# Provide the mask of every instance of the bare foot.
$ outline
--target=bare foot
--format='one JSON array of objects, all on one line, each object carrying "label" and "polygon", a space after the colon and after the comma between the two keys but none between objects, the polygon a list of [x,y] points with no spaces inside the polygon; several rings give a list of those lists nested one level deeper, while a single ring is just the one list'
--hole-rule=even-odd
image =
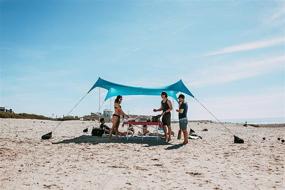
[{"label": "bare foot", "polygon": [[181,144],[185,145],[188,144],[188,141],[185,141]]},{"label": "bare foot", "polygon": [[169,135],[168,138],[168,142],[171,141],[171,135]]}]

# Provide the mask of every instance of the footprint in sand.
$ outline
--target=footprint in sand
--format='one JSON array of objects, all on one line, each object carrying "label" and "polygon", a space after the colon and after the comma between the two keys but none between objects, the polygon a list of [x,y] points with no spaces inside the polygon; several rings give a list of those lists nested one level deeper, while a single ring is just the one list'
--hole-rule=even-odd
[{"label": "footprint in sand", "polygon": [[187,174],[194,176],[201,176],[202,174],[203,173],[195,172],[184,172]]},{"label": "footprint in sand", "polygon": [[44,184],[43,187],[49,189],[51,189],[53,187],[59,187],[55,184],[48,185]]},{"label": "footprint in sand", "polygon": [[148,171],[148,169],[138,166],[133,167],[137,170],[144,171]]}]

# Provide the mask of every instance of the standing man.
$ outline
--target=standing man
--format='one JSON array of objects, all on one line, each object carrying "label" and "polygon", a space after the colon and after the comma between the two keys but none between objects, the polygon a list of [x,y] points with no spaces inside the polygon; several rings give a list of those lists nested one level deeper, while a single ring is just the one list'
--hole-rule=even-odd
[{"label": "standing man", "polygon": [[178,112],[179,121],[179,125],[180,129],[178,133],[178,139],[182,138],[181,137],[181,130],[183,133],[184,139],[183,143],[185,146],[188,142],[188,134],[187,129],[188,121],[187,116],[188,106],[186,102],[185,104],[185,96],[182,94],[180,94],[178,98],[179,104],[179,109],[175,110]]},{"label": "standing man", "polygon": [[162,100],[161,103],[161,107],[158,109],[153,109],[154,112],[161,111],[163,111],[161,115],[162,115],[162,121],[163,129],[165,134],[165,138],[166,142],[169,142],[171,139],[171,110],[173,109],[172,106],[171,101],[168,100],[168,96],[166,92],[162,92],[161,95]]}]

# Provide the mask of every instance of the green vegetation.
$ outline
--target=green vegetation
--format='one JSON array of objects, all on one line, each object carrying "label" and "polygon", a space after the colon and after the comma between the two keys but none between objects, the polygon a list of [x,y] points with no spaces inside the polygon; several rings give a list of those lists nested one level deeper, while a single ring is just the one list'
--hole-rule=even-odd
[{"label": "green vegetation", "polygon": [[17,113],[19,114],[15,113],[5,112],[0,112],[0,118],[10,118],[25,119],[37,119],[46,120],[50,120],[51,118],[41,115],[32,114],[24,113]]},{"label": "green vegetation", "polygon": [[34,114],[22,113],[16,113],[4,112],[0,112],[0,118],[7,118],[24,119],[31,119],[48,120],[55,120],[59,121],[74,120],[78,120],[81,119],[77,116],[64,116],[63,118],[59,118],[55,119],[41,115]]}]

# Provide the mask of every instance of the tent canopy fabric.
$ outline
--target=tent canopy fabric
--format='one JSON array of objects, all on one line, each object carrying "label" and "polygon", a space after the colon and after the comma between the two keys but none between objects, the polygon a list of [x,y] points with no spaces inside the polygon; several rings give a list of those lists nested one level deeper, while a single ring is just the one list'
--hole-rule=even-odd
[{"label": "tent canopy fabric", "polygon": [[89,93],[90,92],[97,87],[102,88],[108,90],[107,94],[105,98],[105,101],[112,97],[120,95],[151,95],[160,96],[161,92],[165,91],[168,95],[168,96],[172,97],[176,100],[178,100],[176,96],[178,92],[184,93],[194,98],[193,94],[190,91],[185,85],[181,79],[177,82],[171,85],[163,87],[157,88],[153,88],[135,87],[118,84],[104,80],[99,77],[99,78],[88,92]]}]

